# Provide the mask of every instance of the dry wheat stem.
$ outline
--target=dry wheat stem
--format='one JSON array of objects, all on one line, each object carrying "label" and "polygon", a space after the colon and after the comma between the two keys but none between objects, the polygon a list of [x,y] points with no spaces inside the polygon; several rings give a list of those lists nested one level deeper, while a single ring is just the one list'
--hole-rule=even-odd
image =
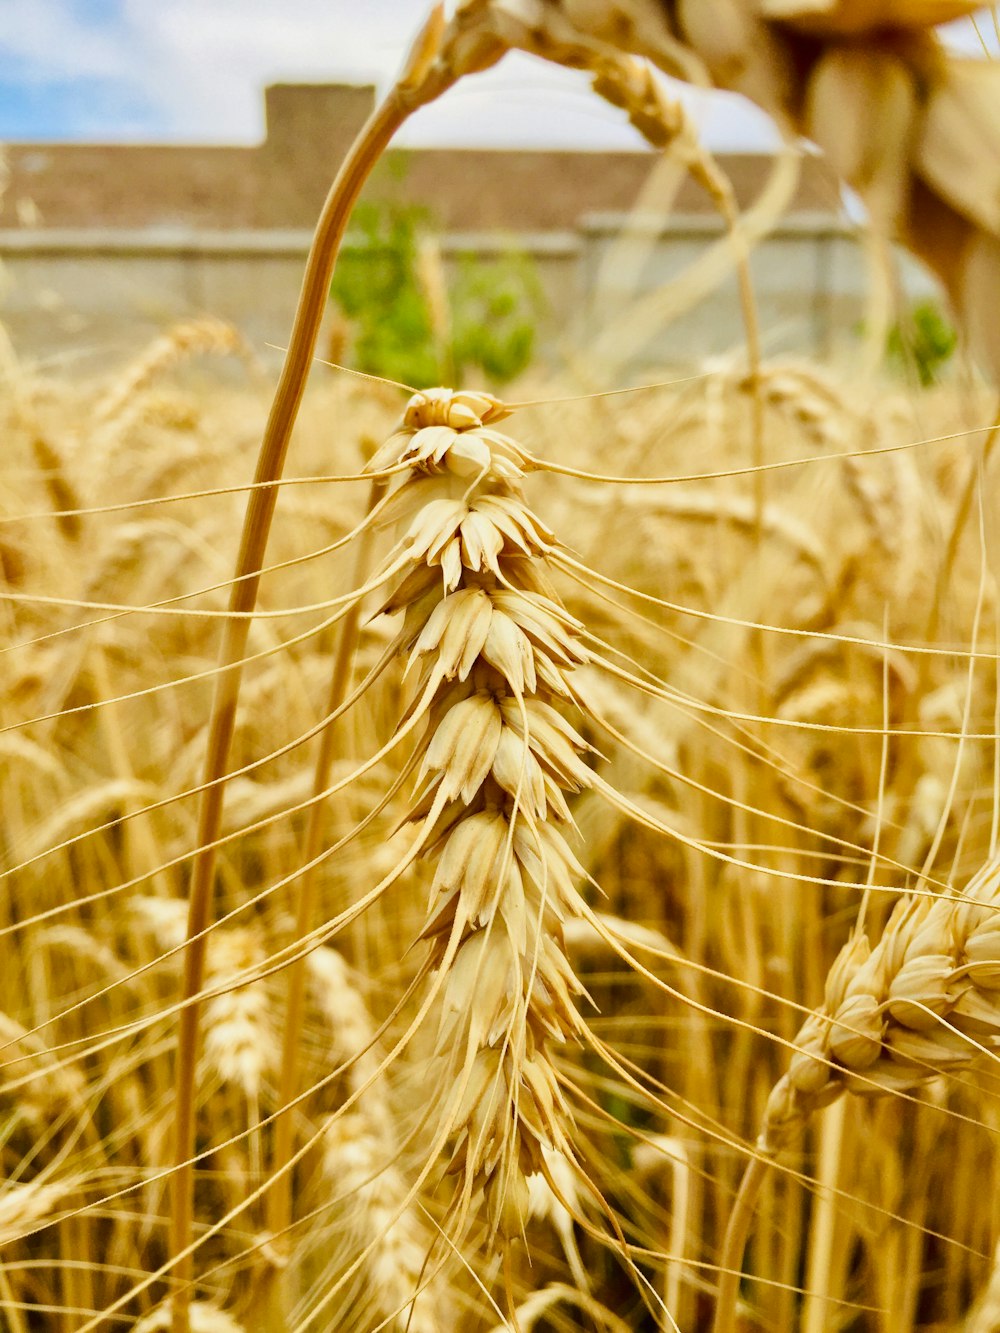
[{"label": "dry wheat stem", "polygon": [[[334,182],[319,220],[308,260],[289,345],[258,460],[255,482],[273,482],[280,476],[316,342],[335,258],[355,201],[376,160],[417,101],[406,80],[419,84],[420,64],[426,52],[419,48],[417,57],[360,134]],[[178,1258],[177,1275],[183,1284],[190,1280],[194,1268],[188,1251],[193,1223],[194,1170],[187,1163],[193,1150],[195,1081],[199,1019],[199,1005],[191,1004],[182,1011],[178,1039],[174,1137],[175,1174],[172,1181],[171,1250]],[[229,619],[219,659],[225,669],[219,677],[211,717],[205,776],[208,783],[225,774],[234,728],[240,681],[239,663],[244,654],[250,621]],[[277,496],[276,488],[254,490],[245,516],[229,609],[237,614],[253,611],[264,555]],[[195,860],[190,899],[188,935],[192,940],[185,953],[184,999],[196,996],[202,987],[205,959],[203,933],[210,922],[215,853],[203,850]],[[210,787],[202,806],[198,836],[199,847],[213,843],[220,831],[223,785]],[[186,1294],[179,1297],[172,1315],[173,1333],[190,1333]]]},{"label": "dry wheat stem", "polygon": [[[282,1116],[279,1110],[294,1099],[298,1086],[298,1068],[304,1010],[306,973],[304,956],[290,966],[288,977],[278,1098],[279,1116],[275,1126],[272,1161],[276,1184],[268,1198],[268,1227],[273,1236],[283,1232],[291,1220],[291,1173],[284,1169],[292,1149],[293,1123],[291,1115]],[[346,700],[358,637],[362,602],[358,599],[344,621],[332,670],[326,712],[328,722],[320,737],[320,745],[314,768],[313,793],[304,851],[306,862],[314,862],[320,851],[326,825],[324,797],[334,757],[334,720]],[[317,879],[314,868],[300,878],[293,940],[308,935],[316,912]],[[370,525],[356,548],[354,583],[364,585],[371,547],[372,531]],[[279,1273],[270,1296],[275,1304],[269,1315],[276,1328],[280,1327],[286,1306]],[[386,483],[372,482],[368,511],[370,517],[376,516]]]}]

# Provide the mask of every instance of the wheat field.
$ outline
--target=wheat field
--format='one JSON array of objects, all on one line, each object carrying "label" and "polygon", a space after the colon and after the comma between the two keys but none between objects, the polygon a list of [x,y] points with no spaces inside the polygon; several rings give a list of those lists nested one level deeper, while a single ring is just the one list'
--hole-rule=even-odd
[{"label": "wheat field", "polygon": [[[376,589],[365,594],[344,698],[372,684],[325,732],[345,601],[391,551],[399,514],[386,513],[358,558],[369,481],[407,401],[400,390],[321,370],[306,401],[251,630],[215,879],[196,1085],[193,1328],[259,1328],[277,1286],[293,1328],[705,1328],[737,1181],[802,1027],[863,908],[873,942],[902,898],[962,889],[996,853],[996,595],[989,532],[991,394],[981,389],[846,391],[832,374],[791,362],[765,367],[766,494],[758,523],[746,450],[754,407],[744,374],[710,373],[678,387],[547,404],[554,386],[530,385],[532,402],[495,426],[533,458],[583,475],[524,469],[556,627],[528,629],[532,644],[573,683],[544,705],[566,718],[577,767],[562,782],[568,824],[543,794],[536,814],[564,828],[552,927],[581,991],[548,1051],[566,1138],[520,1151],[526,1194],[511,1218],[490,1207],[487,1167],[466,1162],[474,1136],[442,1093],[475,1077],[441,1063],[442,1033],[486,1001],[482,964],[466,966],[472,990],[442,993],[449,929],[428,917],[435,856],[415,857],[414,776],[427,744],[412,721],[421,676],[405,659],[417,634]],[[95,386],[46,381],[10,367],[6,400],[9,486],[4,501],[4,862],[3,1308],[9,1328],[168,1327],[169,1195],[178,995],[206,722],[248,460],[267,400],[261,386],[131,371]],[[740,1313],[746,1328],[989,1329],[991,1255],[998,1238],[994,1091],[984,1013],[977,1028],[925,1027],[905,1077],[857,1086],[790,1136],[759,1202]],[[289,972],[305,878],[313,900],[303,972],[294,1115],[289,1114],[287,1217],[276,1232],[271,1204]],[[615,486],[585,476],[613,473],[674,479]],[[441,599],[438,574],[406,594]],[[511,791],[528,782],[513,756]],[[428,707],[433,728],[454,702]]]},{"label": "wheat field", "polygon": [[[6,483],[0,504],[2,870],[0,1308],[10,1333],[313,1331],[741,1330],[981,1333],[1000,1328],[1000,1235],[994,1066],[1000,1043],[1000,713],[995,491],[997,399],[967,359],[941,388],[763,355],[744,237],[726,181],[641,57],[752,94],[788,134],[806,130],[868,201],[873,228],[900,233],[938,272],[979,362],[995,363],[989,280],[998,230],[987,128],[978,176],[961,133],[989,121],[997,79],[943,54],[928,29],[969,4],[843,0],[595,5],[579,0],[466,0],[449,23],[435,10],[398,80],[346,158],[321,216],[282,373],[274,390],[237,332],[210,318],[175,327],[119,371],[75,383],[2,358]],[[563,376],[534,374],[497,396],[480,385],[406,387],[312,363],[338,245],[370,168],[410,112],[518,46],[576,68],[703,184],[727,223],[742,302],[742,353],[677,381],[605,391],[599,345]]]}]

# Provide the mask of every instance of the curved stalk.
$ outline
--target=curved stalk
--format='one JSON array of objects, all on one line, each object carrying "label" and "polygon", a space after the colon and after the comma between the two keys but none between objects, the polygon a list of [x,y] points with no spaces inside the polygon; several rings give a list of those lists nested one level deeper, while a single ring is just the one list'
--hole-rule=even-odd
[{"label": "curved stalk", "polygon": [[[197,999],[203,985],[215,863],[215,843],[220,829],[228,758],[233,738],[244,654],[277,496],[277,488],[313,356],[335,262],[353,207],[372,169],[395,134],[420,101],[420,81],[433,57],[442,15],[436,10],[417,43],[410,61],[401,78],[363,128],[340,169],[323,206],[309,254],[287,352],[259,452],[253,492],[247,505],[219,660],[220,669],[213,700],[204,774],[208,786],[199,812],[198,851],[193,863],[187,932],[175,1083],[174,1170],[171,1181],[170,1250],[178,1258],[173,1271],[177,1286],[172,1315],[172,1333],[190,1333],[189,1308],[194,1259],[190,1252],[194,1210],[195,1079],[201,1006]],[[431,96],[444,90],[435,85]]]},{"label": "curved stalk", "polygon": [[758,1195],[772,1163],[765,1157],[756,1154],[748,1163],[739,1187],[729,1220],[720,1257],[720,1275],[712,1333],[734,1333],[740,1282],[745,1249]]},{"label": "curved stalk", "polygon": [[827,1325],[830,1297],[838,1294],[834,1289],[835,1260],[834,1255],[838,1209],[836,1191],[844,1150],[844,1133],[847,1114],[847,1101],[842,1097],[823,1113],[819,1154],[819,1183],[822,1188],[818,1195],[810,1228],[806,1286],[807,1292],[803,1305],[802,1322],[803,1333],[823,1333]]},{"label": "curved stalk", "polygon": [[[294,1116],[286,1112],[297,1096],[308,957],[303,952],[289,968],[282,1033],[282,1050],[271,1171],[274,1182],[267,1196],[267,1229],[273,1237],[287,1237],[291,1221],[292,1172],[289,1168],[292,1155]],[[308,937],[315,917],[321,844],[326,830],[327,803],[319,799],[328,786],[335,750],[336,723],[331,721],[322,731],[314,769],[312,796],[305,843],[306,872],[300,879],[293,944]],[[343,623],[332,668],[325,715],[332,718],[346,698],[359,632],[362,605],[360,600],[352,606]],[[271,1272],[266,1298],[268,1327],[278,1331],[285,1329],[287,1267],[281,1261]],[[352,587],[365,583],[374,534],[370,527],[364,530],[356,546]],[[371,486],[368,513],[374,509],[387,489],[384,481],[374,481]]]}]

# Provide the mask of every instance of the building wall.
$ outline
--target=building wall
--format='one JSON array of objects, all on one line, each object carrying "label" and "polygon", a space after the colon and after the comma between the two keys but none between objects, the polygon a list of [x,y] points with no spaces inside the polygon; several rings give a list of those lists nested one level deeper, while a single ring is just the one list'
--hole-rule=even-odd
[{"label": "building wall", "polygon": [[[254,147],[157,145],[11,144],[5,148],[6,184],[0,194],[0,227],[126,229],[169,226],[211,230],[311,227],[340,161],[374,105],[373,88],[336,85],[275,85],[265,90],[266,138]],[[445,229],[531,232],[574,227],[584,212],[631,209],[659,156],[650,152],[582,152],[421,149],[389,152],[368,187],[371,198],[397,197],[427,205]],[[793,211],[836,208],[838,191],[816,158],[806,158]],[[726,156],[724,163],[741,206],[751,202],[766,175],[770,159],[762,154]],[[680,212],[713,212],[711,201],[691,182],[684,179],[674,204]]]},{"label": "building wall", "polygon": [[[128,357],[170,323],[207,313],[231,321],[242,330],[266,363],[287,340],[311,233],[299,230],[190,232],[158,237],[142,232],[49,231],[0,232],[0,319],[23,358],[60,359],[82,371]],[[739,297],[732,265],[722,266],[713,285],[699,287],[697,301],[671,301],[672,293],[687,291],[686,273],[702,264],[709,247],[723,242],[722,226],[708,217],[676,215],[646,245],[644,261],[626,282],[608,259],[627,219],[601,214],[584,218],[574,231],[521,234],[519,251],[531,257],[549,308],[540,328],[540,351],[550,362],[575,361],[601,336],[610,350],[599,358],[603,367],[615,359],[621,381],[652,368],[684,366],[734,350],[744,339]],[[799,355],[834,356],[855,340],[870,286],[861,250],[851,233],[820,214],[779,227],[753,251],[752,269],[767,351],[791,350]],[[446,235],[442,247],[446,267],[468,253],[487,263],[508,244],[492,232]],[[636,312],[654,291],[664,308],[650,326],[637,327]],[[932,290],[929,280],[911,265],[905,272],[910,293]]]},{"label": "building wall", "polygon": [[[234,321],[259,349],[286,341],[312,226],[339,161],[374,104],[371,88],[279,85],[266,90],[267,136],[259,147],[19,144],[6,149],[7,185],[0,199],[0,319],[23,356],[121,357],[173,321],[205,313]],[[730,263],[692,308],[671,303],[722,231],[713,204],[678,165],[657,154],[423,149],[390,153],[377,169],[366,196],[421,204],[438,222],[448,263],[467,252],[487,257],[512,246],[533,258],[549,306],[542,342],[553,359],[615,326],[630,344],[630,311],[651,291],[662,291],[664,309],[623,363],[623,375],[644,364],[682,364],[731,349],[742,337],[737,290]],[[862,317],[868,283],[855,240],[838,218],[838,189],[816,157],[805,157],[785,218],[752,257],[767,345],[822,355],[834,353]],[[773,159],[756,154],[722,158],[741,208],[751,206],[768,181]],[[621,232],[644,218],[629,251]],[[908,269],[908,282],[927,283]]]}]

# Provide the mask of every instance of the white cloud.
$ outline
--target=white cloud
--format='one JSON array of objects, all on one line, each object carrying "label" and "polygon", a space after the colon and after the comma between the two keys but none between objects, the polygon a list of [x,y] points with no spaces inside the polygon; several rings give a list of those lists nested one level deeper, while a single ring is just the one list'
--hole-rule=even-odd
[{"label": "white cloud", "polygon": [[[146,0],[126,0],[126,10],[136,44],[135,57],[147,95],[156,99],[173,136],[251,142],[264,132],[260,89],[269,82],[302,80],[372,82],[385,87],[402,61],[414,33],[428,10],[426,0],[383,0],[363,8],[353,0],[258,0],[171,0],[170,4],[152,5]],[[586,90],[586,77],[513,54],[497,69],[461,84],[433,107],[418,114],[400,141],[406,143],[470,144],[488,142],[634,146],[639,141],[620,113],[605,107]]]},{"label": "white cloud", "polygon": [[[162,5],[146,0],[124,0],[127,17],[135,35],[136,53],[148,94],[156,99],[174,136],[250,142],[263,132],[261,89],[267,83],[281,81],[387,81],[412,28],[410,14],[423,11],[423,0],[379,0],[378,9],[332,0],[177,0]],[[399,31],[398,42],[385,36]]]},{"label": "white cloud", "polygon": [[13,82],[36,85],[62,80],[116,79],[121,77],[127,51],[124,33],[110,29],[98,23],[82,21],[75,7],[66,0],[6,0],[0,30],[0,53],[4,61],[6,78]]},{"label": "white cloud", "polygon": [[[110,0],[84,9],[80,0],[5,0],[8,21],[0,33],[0,52],[38,85],[73,78],[84,88],[90,79],[119,86],[124,100],[143,101],[151,110],[141,123],[162,126],[157,136],[172,140],[253,143],[264,135],[262,89],[268,82],[331,81],[389,83],[427,11],[429,0]],[[586,75],[514,53],[497,68],[459,85],[433,106],[418,113],[400,136],[402,144],[545,146],[631,148],[642,143],[621,112],[604,104],[589,91]],[[745,104],[717,103],[683,90],[717,145],[761,146],[763,118]]]},{"label": "white cloud", "polygon": [[[4,23],[0,33],[0,57],[7,66],[7,84],[77,81],[83,92],[93,79],[120,89],[124,100],[150,108],[141,125],[156,125],[155,136],[175,140],[253,143],[263,136],[262,86],[279,81],[388,82],[427,12],[429,0],[4,0]],[[418,113],[400,138],[405,144],[636,147],[640,141],[621,113],[605,105],[588,90],[586,76],[514,54],[495,69],[459,85],[436,104]],[[743,100],[682,90],[677,92],[694,112],[710,147],[761,148],[775,141],[768,120]],[[953,30],[951,39],[967,50],[979,44],[968,23]]]}]

